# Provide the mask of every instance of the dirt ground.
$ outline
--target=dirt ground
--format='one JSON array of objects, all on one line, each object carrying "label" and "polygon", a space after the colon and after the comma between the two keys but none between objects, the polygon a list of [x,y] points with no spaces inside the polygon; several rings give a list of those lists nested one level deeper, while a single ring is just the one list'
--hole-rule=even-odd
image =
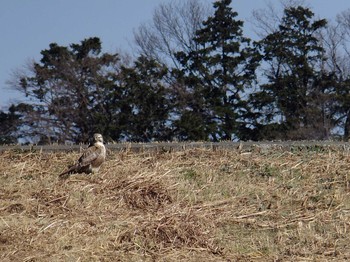
[{"label": "dirt ground", "polygon": [[66,179],[59,179],[58,174],[80,156],[79,152],[4,151],[0,153],[0,261],[248,261],[345,261],[350,259],[350,236],[349,232],[350,214],[350,166],[349,151],[327,147],[284,149],[270,147],[266,149],[230,149],[203,148],[156,152],[108,151],[108,158],[97,175],[73,175]]}]

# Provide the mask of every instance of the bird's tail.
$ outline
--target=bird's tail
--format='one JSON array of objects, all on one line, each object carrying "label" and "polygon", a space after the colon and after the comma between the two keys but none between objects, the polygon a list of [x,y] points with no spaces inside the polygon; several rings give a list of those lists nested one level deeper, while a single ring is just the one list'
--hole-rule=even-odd
[{"label": "bird's tail", "polygon": [[59,176],[60,179],[65,179],[69,177],[70,175],[71,174],[78,170],[79,166],[79,164],[75,164],[75,165],[70,166],[66,171],[62,172]]}]

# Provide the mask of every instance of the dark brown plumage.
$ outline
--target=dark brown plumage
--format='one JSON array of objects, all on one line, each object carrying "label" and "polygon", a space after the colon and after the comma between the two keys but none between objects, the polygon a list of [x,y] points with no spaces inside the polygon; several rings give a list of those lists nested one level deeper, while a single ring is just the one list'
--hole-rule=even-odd
[{"label": "dark brown plumage", "polygon": [[99,171],[100,167],[105,160],[106,156],[106,151],[105,147],[103,143],[103,138],[101,134],[94,134],[94,141],[93,145],[87,148],[78,160],[77,163],[71,166],[65,171],[58,176],[61,178],[67,178],[70,174],[75,173],[85,173],[89,174],[92,173],[96,173]]}]

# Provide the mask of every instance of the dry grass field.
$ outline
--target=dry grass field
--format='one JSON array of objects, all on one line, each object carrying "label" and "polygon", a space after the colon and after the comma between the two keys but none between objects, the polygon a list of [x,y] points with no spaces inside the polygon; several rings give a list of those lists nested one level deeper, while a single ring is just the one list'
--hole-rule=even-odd
[{"label": "dry grass field", "polygon": [[108,158],[97,175],[74,175],[64,180],[58,179],[58,175],[69,164],[79,156],[78,152],[57,153],[6,151],[0,153],[0,261],[206,261],[345,261],[350,259],[350,156],[347,150],[314,147],[310,149],[283,150],[277,148],[248,150],[206,149],[192,149],[170,152],[108,152]]}]

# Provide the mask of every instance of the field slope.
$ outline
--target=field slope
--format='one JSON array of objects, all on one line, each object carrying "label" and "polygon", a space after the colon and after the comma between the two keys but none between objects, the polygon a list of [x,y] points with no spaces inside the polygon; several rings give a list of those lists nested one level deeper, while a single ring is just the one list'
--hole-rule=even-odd
[{"label": "field slope", "polygon": [[108,152],[108,159],[97,175],[75,175],[63,180],[58,179],[58,174],[80,154],[76,152],[4,151],[0,154],[0,261],[248,261],[344,261],[350,259],[350,236],[349,232],[350,214],[350,196],[349,153],[346,149],[318,148],[284,150],[272,147],[264,150],[258,148],[246,150],[212,149],[191,149],[168,152],[133,152],[125,150],[118,152]]}]

